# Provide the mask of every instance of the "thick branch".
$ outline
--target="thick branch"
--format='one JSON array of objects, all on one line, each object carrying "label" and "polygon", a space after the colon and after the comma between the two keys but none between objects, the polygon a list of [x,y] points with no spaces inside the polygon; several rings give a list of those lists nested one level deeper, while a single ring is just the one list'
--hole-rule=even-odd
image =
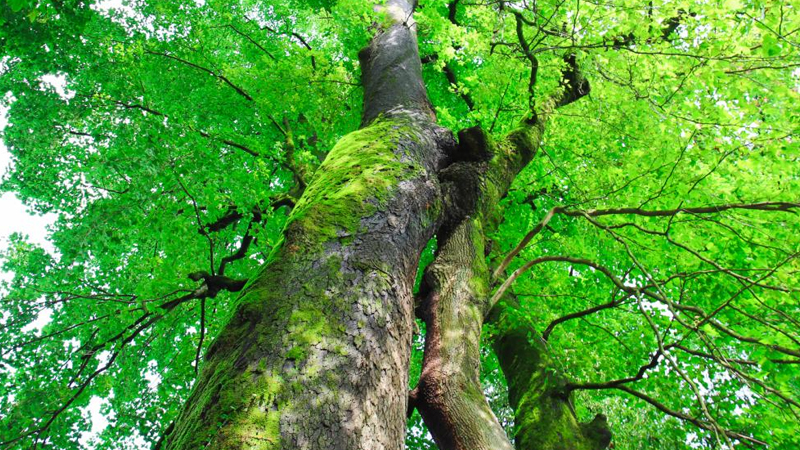
[{"label": "thick branch", "polygon": [[594,217],[609,215],[636,215],[648,217],[667,217],[676,215],[680,213],[695,214],[703,214],[718,213],[734,209],[749,210],[772,211],[795,212],[792,210],[800,208],[800,203],[780,202],[762,202],[760,203],[739,203],[687,208],[680,208],[664,210],[646,210],[639,208],[617,208],[598,210],[589,210],[585,211],[577,210],[561,210],[559,212],[565,215],[575,217],[587,216]]},{"label": "thick branch", "polygon": [[491,410],[482,391],[479,375],[482,319],[486,313],[486,293],[483,287],[488,277],[488,269],[483,261],[484,243],[480,220],[468,217],[452,229],[443,230],[436,259],[426,268],[422,291],[426,293],[421,309],[427,330],[422,371],[416,393],[416,405],[440,450],[513,450],[512,445]]},{"label": "thick branch", "polygon": [[262,221],[262,215],[259,209],[254,208],[253,213],[253,219],[249,222],[241,243],[237,251],[230,255],[223,258],[217,271],[217,275],[221,276],[223,275],[227,265],[233,262],[244,258],[247,254],[247,252],[254,239],[250,232],[254,224]]},{"label": "thick branch", "polygon": [[598,415],[591,423],[579,423],[572,407],[569,391],[564,389],[565,381],[557,368],[558,364],[554,361],[546,344],[539,336],[532,324],[517,312],[518,305],[512,296],[506,296],[503,301],[498,303],[488,316],[488,320],[498,332],[492,339],[494,348],[508,384],[509,405],[514,409],[517,432],[515,438],[516,450],[598,450],[606,448],[612,439],[605,417]]}]

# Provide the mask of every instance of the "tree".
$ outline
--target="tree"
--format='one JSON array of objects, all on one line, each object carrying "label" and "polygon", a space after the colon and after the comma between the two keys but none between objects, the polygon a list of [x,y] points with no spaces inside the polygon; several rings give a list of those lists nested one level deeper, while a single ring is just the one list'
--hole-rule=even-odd
[{"label": "tree", "polygon": [[2,6],[2,86],[10,120],[2,136],[15,160],[1,186],[16,193],[35,211],[59,214],[52,231],[53,255],[16,236],[4,254],[4,268],[15,276],[4,284],[0,341],[0,442],[7,448],[75,448],[88,437],[87,405],[101,403],[111,424],[93,439],[98,448],[219,449],[323,448],[390,449],[408,448],[431,448],[426,428],[440,449],[797,448],[800,417],[800,272],[798,136],[798,11],[793,5],[770,1],[686,2],[486,2],[220,1],[109,3],[9,0]]}]

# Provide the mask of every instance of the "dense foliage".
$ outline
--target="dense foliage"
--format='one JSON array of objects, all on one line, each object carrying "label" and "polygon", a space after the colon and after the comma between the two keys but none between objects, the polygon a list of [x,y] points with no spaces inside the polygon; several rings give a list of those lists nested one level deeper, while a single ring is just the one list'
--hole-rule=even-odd
[{"label": "dense foliage", "polygon": [[[513,254],[498,284],[510,276],[524,315],[546,339],[557,369],[572,380],[578,416],[588,418],[601,411],[609,417],[616,449],[711,447],[734,444],[790,449],[800,447],[800,197],[800,15],[797,7],[773,0],[681,1],[421,1],[415,16],[427,88],[441,124],[455,131],[476,124],[500,137],[558,87],[564,55],[573,53],[592,88],[591,95],[555,113],[537,157],[515,182],[504,204],[504,222],[493,239],[493,265]],[[373,33],[370,3],[356,0],[96,2],[1,0],[0,9],[0,91],[10,122],[1,135],[15,161],[1,183],[37,212],[58,214],[51,237],[56,253],[49,253],[16,235],[3,253],[3,268],[16,276],[2,287],[0,330],[0,444],[12,448],[75,448],[91,427],[87,404],[100,398],[110,423],[93,441],[97,448],[143,448],[153,444],[182,406],[206,348],[228,317],[240,286],[265,260],[278,241],[286,215],[316,167],[339,138],[359,127],[362,98],[357,54]],[[487,344],[483,369],[485,388],[497,415],[510,432],[513,426],[497,361]],[[408,448],[432,448],[417,414],[411,420]],[[409,383],[419,374],[423,337],[417,336]],[[722,430],[734,430],[755,440],[729,439]],[[431,261],[433,241],[422,258]],[[517,247],[527,233],[531,243]]]}]

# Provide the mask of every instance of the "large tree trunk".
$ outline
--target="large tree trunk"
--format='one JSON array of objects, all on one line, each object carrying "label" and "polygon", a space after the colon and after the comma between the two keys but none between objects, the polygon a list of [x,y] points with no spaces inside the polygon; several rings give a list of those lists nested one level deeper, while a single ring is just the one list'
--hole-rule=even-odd
[{"label": "large tree trunk", "polygon": [[414,29],[407,24],[413,7],[403,0],[386,2],[394,24],[380,31],[361,56],[365,93],[363,128],[343,138],[331,151],[292,212],[281,244],[245,289],[227,326],[208,351],[202,372],[185,407],[163,443],[169,450],[220,449],[402,449],[407,405],[408,368],[413,319],[412,289],[420,253],[434,232],[441,211],[440,188],[435,172],[443,162],[442,148],[452,144],[452,137],[436,127],[423,85]]},{"label": "large tree trunk", "polygon": [[[423,370],[414,400],[441,449],[509,449],[513,447],[487,405],[479,381],[480,334],[484,319],[493,306],[489,300],[489,270],[485,261],[485,233],[495,229],[499,220],[498,205],[516,175],[532,159],[541,139],[544,120],[555,105],[576,99],[575,89],[564,91],[539,117],[527,121],[500,143],[493,144],[480,128],[463,131],[457,152],[451,134],[437,126],[422,81],[411,4],[406,0],[387,0],[384,9],[391,20],[360,54],[365,95],[362,129],[345,136],[328,155],[293,210],[279,246],[245,288],[227,325],[211,347],[187,404],[160,445],[169,450],[199,449],[402,449],[408,400],[407,379],[414,308],[412,288],[421,250],[438,229],[441,247],[424,280],[425,299],[419,309],[428,329]],[[541,387],[525,374],[540,371],[544,364],[523,365],[514,354],[530,351],[508,325],[509,334],[497,340],[501,363],[507,374],[518,422],[530,422],[521,409],[541,397]],[[572,417],[568,427],[520,427],[516,442],[529,449],[528,430],[558,438],[569,445],[542,447],[587,449],[582,429]],[[495,308],[494,319],[505,325],[504,313]],[[538,353],[533,361],[546,361]]]}]

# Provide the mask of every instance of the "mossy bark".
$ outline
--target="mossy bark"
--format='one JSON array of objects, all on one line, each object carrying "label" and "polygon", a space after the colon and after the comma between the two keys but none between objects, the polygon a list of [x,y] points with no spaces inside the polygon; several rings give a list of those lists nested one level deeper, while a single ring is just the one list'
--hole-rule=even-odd
[{"label": "mossy bark", "polygon": [[419,254],[431,236],[439,213],[438,184],[423,155],[438,151],[431,121],[411,113],[387,113],[368,127],[343,139],[330,153],[295,208],[284,232],[284,240],[257,276],[247,285],[231,320],[209,350],[201,375],[185,408],[166,442],[166,449],[268,449],[291,448],[364,449],[402,447],[407,394],[407,374],[413,315],[412,289]]},{"label": "mossy bark", "polygon": [[[509,402],[514,412],[515,426],[514,442],[516,450],[601,450],[609,444],[611,435],[604,417],[599,415],[590,423],[578,424],[569,397],[561,388],[564,384],[546,348],[538,339],[538,335],[532,325],[519,316],[516,303],[506,300],[493,307],[486,318],[495,331],[494,346],[509,386]],[[544,103],[537,117],[522,122],[518,128],[498,142],[493,142],[480,127],[462,131],[459,135],[461,153],[488,157],[487,167],[479,178],[475,208],[483,219],[483,229],[487,236],[494,232],[502,217],[502,209],[499,204],[516,176],[532,160],[540,145],[545,125],[555,108],[571,103],[588,93],[588,85],[573,67],[563,75],[570,82],[565,85],[565,90],[557,94]],[[489,245],[485,254],[490,254],[493,246]],[[490,262],[499,258],[489,257]],[[447,193],[448,183],[443,185]]]},{"label": "mossy bark", "polygon": [[[599,415],[589,423],[578,423],[568,394],[562,389],[565,383],[547,349],[533,326],[520,315],[517,303],[508,296],[492,308],[486,320],[494,329],[493,345],[509,387],[509,402],[514,412],[515,428],[514,442],[517,450],[602,450],[610,444],[611,434],[604,416]],[[555,108],[574,102],[588,93],[589,87],[575,66],[573,58],[571,67],[563,75],[566,81],[565,90],[546,101],[538,116],[510,134],[502,141],[492,144],[479,129],[470,131],[471,141],[476,146],[489,148],[495,155],[487,175],[490,182],[484,192],[485,215],[490,218],[485,227],[490,234],[494,230],[502,214],[502,209],[497,206],[515,177],[533,157],[540,144],[545,124]],[[495,261],[502,259],[501,255],[491,255],[488,260]],[[514,157],[515,153],[524,157]]]},{"label": "mossy bark", "polygon": [[[259,273],[245,287],[231,318],[210,349],[186,406],[166,435],[162,447],[169,450],[365,449],[398,450],[403,447],[413,312],[412,290],[420,253],[434,233],[442,211],[440,186],[435,173],[445,161],[443,149],[452,145],[453,137],[436,126],[422,83],[414,30],[398,19],[380,30],[361,57],[365,84],[365,109],[362,129],[344,137],[328,155],[293,210],[283,233],[283,239]],[[411,5],[402,0],[386,2],[395,16],[409,18]],[[404,92],[382,80],[403,78]]]},{"label": "mossy bark", "polygon": [[498,206],[515,177],[532,159],[538,148],[547,114],[541,114],[537,120],[524,123],[500,142],[494,142],[478,127],[459,132],[458,160],[440,173],[446,212],[440,238],[443,242],[434,261],[426,271],[424,286],[428,291],[421,309],[428,330],[421,378],[415,394],[416,405],[440,448],[444,450],[511,448],[511,444],[487,406],[479,384],[480,329],[487,314],[495,329],[494,345],[509,385],[509,400],[515,415],[514,447],[519,450],[601,450],[609,444],[610,433],[602,415],[586,425],[578,423],[568,396],[562,389],[564,383],[556,371],[545,346],[537,341],[534,328],[517,315],[516,303],[503,302],[488,312],[489,272],[484,255],[490,253],[484,236],[495,231],[503,210]]},{"label": "mossy bark", "polygon": [[512,444],[489,407],[480,384],[480,354],[483,320],[489,309],[489,270],[485,258],[485,232],[495,228],[499,220],[496,206],[519,171],[531,160],[538,144],[541,128],[534,126],[523,126],[502,143],[494,144],[479,127],[459,133],[460,144],[453,156],[456,160],[438,174],[443,185],[444,219],[438,235],[440,244],[435,259],[426,269],[421,289],[424,299],[419,309],[427,330],[423,367],[418,385],[413,394],[415,403],[440,450],[514,449]]},{"label": "mossy bark", "polygon": [[515,424],[515,445],[518,450],[602,450],[608,446],[611,436],[604,416],[598,415],[590,423],[579,423],[575,415],[571,401],[564,389],[565,381],[556,368],[556,364],[551,358],[545,343],[527,320],[519,314],[517,305],[510,297],[497,304],[491,314],[490,320],[497,332],[493,345],[508,385],[509,403],[514,412]]},{"label": "mossy bark", "polygon": [[486,401],[480,381],[480,362],[481,328],[488,304],[488,271],[483,254],[484,242],[480,218],[467,218],[440,237],[436,259],[426,270],[423,283],[427,296],[421,308],[427,331],[422,373],[416,391],[416,405],[440,449],[445,450],[513,450],[511,444]]}]

